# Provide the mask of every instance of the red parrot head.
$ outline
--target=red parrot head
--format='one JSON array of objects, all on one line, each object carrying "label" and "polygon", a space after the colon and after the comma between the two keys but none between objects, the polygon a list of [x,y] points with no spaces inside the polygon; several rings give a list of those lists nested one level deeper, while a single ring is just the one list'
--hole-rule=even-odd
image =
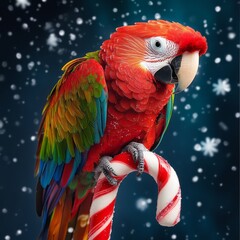
[{"label": "red parrot head", "polygon": [[[126,68],[140,68],[149,81],[151,78],[155,85],[159,85],[178,84],[177,88],[175,92],[179,92],[187,88],[193,80],[197,72],[199,61],[199,57],[207,51],[207,45],[206,38],[204,37],[198,32],[189,27],[177,23],[160,20],[153,20],[148,22],[138,23],[134,25],[119,27],[116,32],[112,34],[110,40],[105,41],[102,46],[102,50],[101,54],[104,61],[114,70]],[[132,75],[129,71],[127,75]],[[131,71],[135,74],[136,74],[136,71]]]}]

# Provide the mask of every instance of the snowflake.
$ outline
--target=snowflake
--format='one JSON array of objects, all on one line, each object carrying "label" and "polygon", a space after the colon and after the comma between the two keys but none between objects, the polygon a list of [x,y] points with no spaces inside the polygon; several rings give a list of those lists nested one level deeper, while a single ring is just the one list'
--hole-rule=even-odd
[{"label": "snowflake", "polygon": [[230,92],[231,88],[229,82],[228,84],[229,79],[227,79],[221,80],[223,79],[218,79],[218,82],[217,83],[213,83],[213,92],[216,92],[216,95],[224,95],[228,92]]},{"label": "snowflake", "polygon": [[213,157],[215,153],[219,152],[218,151],[217,147],[221,141],[220,140],[220,139],[213,138],[211,139],[208,137],[206,137],[205,142],[203,141],[201,141],[201,151],[202,151],[204,156],[208,156]]},{"label": "snowflake", "polygon": [[16,5],[18,7],[22,7],[20,8],[24,9],[32,4],[27,0],[16,0],[15,6]]},{"label": "snowflake", "polygon": [[153,201],[149,198],[150,199],[140,198],[136,201],[136,208],[141,211],[145,211],[149,206],[149,204]]},{"label": "snowflake", "polygon": [[59,40],[55,34],[53,33],[51,33],[48,38],[47,41],[47,45],[48,45],[50,50],[53,50],[53,48],[58,46],[58,42]]}]

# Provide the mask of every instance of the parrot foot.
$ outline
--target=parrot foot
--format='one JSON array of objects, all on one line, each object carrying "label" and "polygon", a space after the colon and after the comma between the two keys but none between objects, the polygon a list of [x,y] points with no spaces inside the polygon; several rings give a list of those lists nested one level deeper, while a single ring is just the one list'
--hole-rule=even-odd
[{"label": "parrot foot", "polygon": [[111,185],[117,185],[117,180],[112,175],[117,176],[114,170],[111,166],[110,162],[112,159],[112,157],[108,156],[104,156],[100,158],[99,163],[95,169],[95,174],[94,178],[96,182],[97,181],[102,171],[108,181]]},{"label": "parrot foot", "polygon": [[127,151],[128,152],[132,155],[134,162],[138,162],[138,175],[142,174],[144,170],[144,158],[143,151],[148,151],[148,150],[142,143],[132,142],[127,145],[127,146],[123,148],[123,151]]}]

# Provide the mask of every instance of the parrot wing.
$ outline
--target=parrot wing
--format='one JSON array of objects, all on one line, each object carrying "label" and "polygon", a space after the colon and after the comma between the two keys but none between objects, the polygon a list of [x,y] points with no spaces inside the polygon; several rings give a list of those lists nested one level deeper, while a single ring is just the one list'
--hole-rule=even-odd
[{"label": "parrot wing", "polygon": [[160,118],[163,114],[164,117],[158,120],[155,127],[156,135],[155,142],[153,146],[151,147],[151,151],[157,150],[156,149],[160,144],[166,131],[170,121],[172,114],[174,103],[174,94],[172,94],[166,106],[165,106],[160,114]]},{"label": "parrot wing", "polygon": [[[47,233],[46,225],[49,225],[51,214],[61,214],[63,219],[64,214],[69,217],[69,210],[71,213],[71,208],[65,213],[60,206],[69,205],[72,200],[70,190],[76,188],[84,188],[80,191],[78,191],[78,195],[87,195],[92,186],[91,180],[94,173],[81,173],[81,170],[86,162],[88,151],[92,145],[99,143],[106,127],[107,105],[107,99],[108,95],[103,68],[96,58],[88,54],[86,57],[73,60],[66,64],[63,68],[64,73],[48,97],[47,103],[43,111],[43,116],[39,131],[38,141],[37,156],[35,170],[35,174],[40,178],[37,187],[37,212],[40,216],[43,212],[43,230],[40,237],[44,238]],[[84,179],[82,184],[76,183],[76,178]],[[83,201],[85,196],[79,196]],[[59,207],[55,208],[58,203]]]}]

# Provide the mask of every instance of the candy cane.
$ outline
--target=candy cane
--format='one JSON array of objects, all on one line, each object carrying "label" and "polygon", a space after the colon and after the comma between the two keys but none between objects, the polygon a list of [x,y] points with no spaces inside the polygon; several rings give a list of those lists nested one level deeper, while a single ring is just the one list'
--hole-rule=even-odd
[{"label": "candy cane", "polygon": [[[110,185],[105,177],[102,173],[98,180],[94,193],[93,200],[90,211],[90,217],[89,240],[106,240],[110,239],[113,215],[117,192],[121,182],[128,174],[134,171],[137,171],[137,166],[133,161],[129,153],[122,153],[114,158],[111,162],[111,166],[112,166],[117,175],[118,184],[116,186]],[[178,177],[172,167],[161,157],[149,151],[144,151],[144,171],[152,176],[158,185],[158,197],[157,204],[156,219],[161,226],[173,226],[180,221],[181,193]]]}]

